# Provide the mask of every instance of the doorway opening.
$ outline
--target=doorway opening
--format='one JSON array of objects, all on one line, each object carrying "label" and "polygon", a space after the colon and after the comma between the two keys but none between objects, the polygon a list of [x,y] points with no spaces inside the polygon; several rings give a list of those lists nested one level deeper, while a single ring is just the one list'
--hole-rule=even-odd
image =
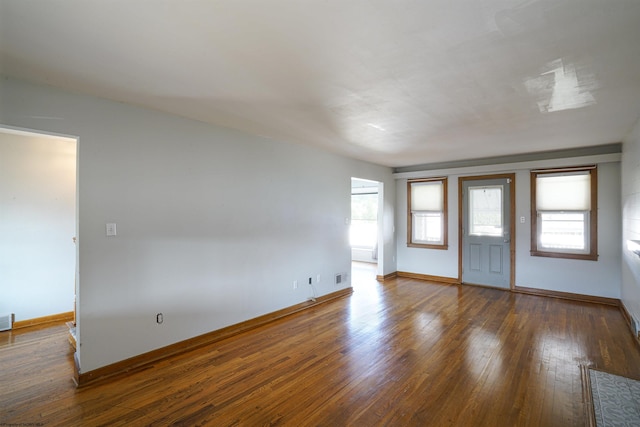
[{"label": "doorway opening", "polygon": [[349,235],[352,261],[352,285],[356,287],[375,279],[380,266],[382,215],[382,183],[365,179],[351,178],[351,215]]},{"label": "doorway opening", "polygon": [[15,314],[15,327],[34,325],[55,319],[75,321],[75,301],[77,293],[77,177],[77,138],[48,134],[36,131],[6,127],[0,127],[0,200],[3,212],[3,220],[0,224],[0,258],[4,261],[0,266],[0,273],[6,286],[4,294],[0,301],[0,311]]}]

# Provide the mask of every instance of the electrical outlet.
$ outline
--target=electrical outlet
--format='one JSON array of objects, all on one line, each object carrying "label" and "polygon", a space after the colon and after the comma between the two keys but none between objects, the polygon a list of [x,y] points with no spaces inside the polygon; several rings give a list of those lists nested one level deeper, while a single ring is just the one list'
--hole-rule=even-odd
[{"label": "electrical outlet", "polygon": [[162,324],[163,322],[163,315],[162,313],[158,313],[156,316],[156,321],[158,324]]},{"label": "electrical outlet", "polygon": [[312,277],[309,277],[308,280],[308,284],[311,285],[312,285]]},{"label": "electrical outlet", "polygon": [[295,280],[293,282],[293,288],[294,290],[298,288],[298,282],[299,281]]}]

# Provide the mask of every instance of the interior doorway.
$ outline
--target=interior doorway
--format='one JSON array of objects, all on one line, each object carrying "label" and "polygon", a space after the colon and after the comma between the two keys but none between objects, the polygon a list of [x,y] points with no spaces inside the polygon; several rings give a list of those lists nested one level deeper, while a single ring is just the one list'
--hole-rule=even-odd
[{"label": "interior doorway", "polygon": [[350,248],[351,246],[352,261],[357,261],[377,264],[378,260],[378,222],[379,195],[378,182],[360,179],[352,177],[351,195]]},{"label": "interior doorway", "polygon": [[0,300],[0,313],[15,314],[15,322],[23,325],[52,317],[69,318],[75,312],[77,249],[74,239],[77,235],[76,201],[77,177],[77,138],[45,134],[29,130],[0,127],[0,201],[3,213],[3,220],[0,224],[0,260],[0,274],[3,278],[3,296]]},{"label": "interior doorway", "polygon": [[381,251],[382,224],[383,222],[382,183],[370,180],[358,178],[351,178],[351,215],[349,235],[352,264],[352,283],[362,282],[364,278],[374,278],[382,262],[380,257]]}]

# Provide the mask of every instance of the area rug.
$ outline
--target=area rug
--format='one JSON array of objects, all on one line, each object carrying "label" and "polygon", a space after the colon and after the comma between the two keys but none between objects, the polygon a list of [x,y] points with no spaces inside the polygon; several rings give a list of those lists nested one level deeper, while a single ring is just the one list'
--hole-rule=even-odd
[{"label": "area rug", "polygon": [[600,427],[629,426],[640,427],[640,381],[612,374],[595,369],[589,368],[583,371],[583,377],[585,385],[585,392],[590,398],[587,404],[590,425]]}]

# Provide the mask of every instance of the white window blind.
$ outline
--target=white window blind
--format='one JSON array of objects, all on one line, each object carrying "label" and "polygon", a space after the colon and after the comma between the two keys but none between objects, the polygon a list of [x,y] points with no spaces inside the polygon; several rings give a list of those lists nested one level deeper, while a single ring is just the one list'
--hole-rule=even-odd
[{"label": "white window blind", "polygon": [[590,174],[587,172],[581,172],[576,174],[564,174],[538,175],[536,179],[536,207],[538,211],[587,211],[591,209],[591,191]]},{"label": "white window blind", "polygon": [[443,183],[440,181],[435,181],[433,182],[416,182],[411,184],[411,211],[443,211]]}]

